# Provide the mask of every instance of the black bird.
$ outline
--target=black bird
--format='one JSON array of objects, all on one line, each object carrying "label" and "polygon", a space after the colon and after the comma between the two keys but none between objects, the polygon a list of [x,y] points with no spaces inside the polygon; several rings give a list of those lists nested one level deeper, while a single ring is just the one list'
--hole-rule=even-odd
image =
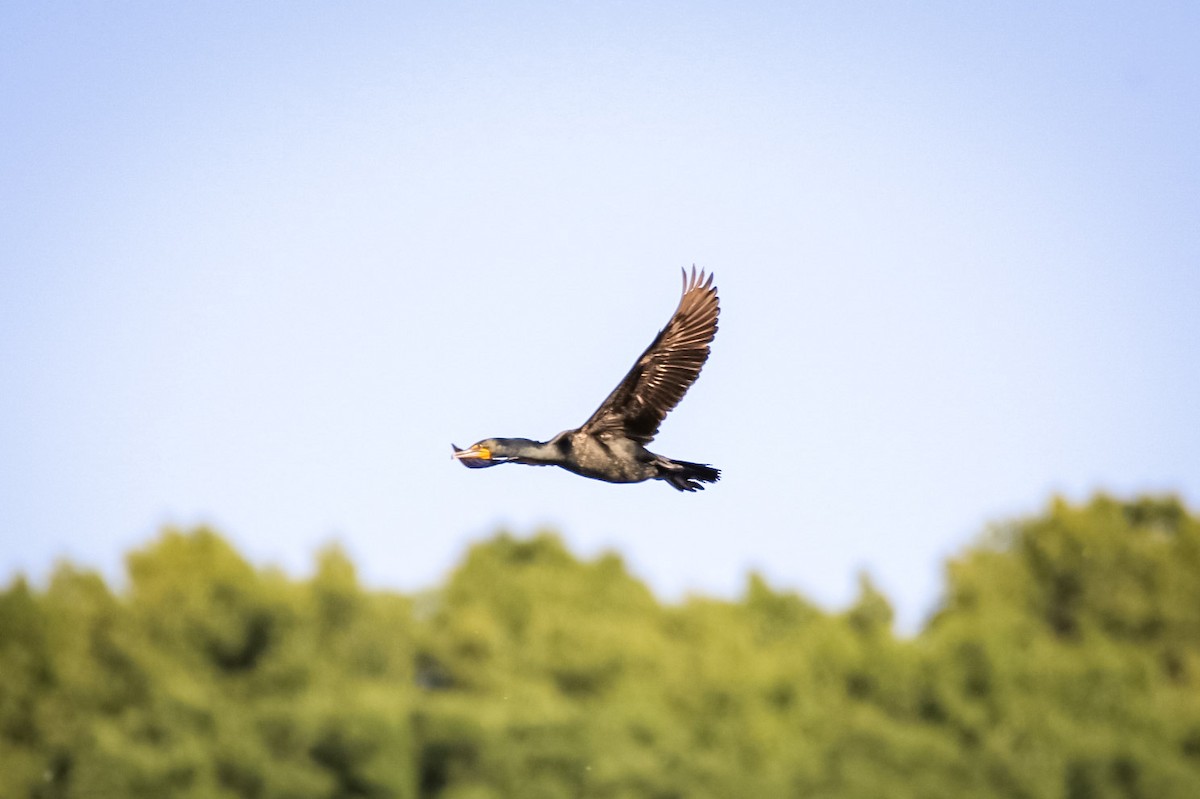
[{"label": "black bird", "polygon": [[675,407],[698,376],[708,356],[716,331],[720,304],[711,277],[693,269],[690,278],[684,269],[682,298],[672,317],[617,387],[581,427],[559,433],[547,443],[520,438],[489,438],[461,450],[453,445],[454,457],[470,468],[482,468],[504,463],[559,466],[582,476],[615,483],[631,483],[654,479],[664,480],[681,491],[703,490],[703,484],[719,481],[720,471],[706,464],[675,460],[650,452],[644,446],[652,441],[666,415]]}]

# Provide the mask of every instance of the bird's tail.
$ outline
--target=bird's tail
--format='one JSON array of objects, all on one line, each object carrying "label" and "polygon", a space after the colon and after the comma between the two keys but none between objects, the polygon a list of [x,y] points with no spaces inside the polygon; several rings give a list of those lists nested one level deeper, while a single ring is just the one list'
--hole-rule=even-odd
[{"label": "bird's tail", "polygon": [[710,483],[717,482],[720,478],[720,470],[708,465],[666,458],[660,456],[658,460],[659,470],[659,479],[665,480],[680,491],[695,491],[704,489],[703,483]]}]

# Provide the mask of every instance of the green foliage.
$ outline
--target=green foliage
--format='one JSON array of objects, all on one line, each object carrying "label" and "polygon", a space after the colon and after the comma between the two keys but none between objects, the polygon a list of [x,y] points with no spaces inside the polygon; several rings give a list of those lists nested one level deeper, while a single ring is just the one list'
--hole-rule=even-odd
[{"label": "green foliage", "polygon": [[752,575],[737,601],[695,597],[676,605],[663,604],[612,554],[582,562],[549,533],[521,541],[505,534],[474,546],[440,589],[412,597],[365,589],[342,551],[325,549],[308,581],[253,567],[212,531],[168,532],[128,559],[129,586],[116,594],[97,575],[63,565],[42,590],[16,578],[0,596],[0,797],[128,797],[500,799],[731,797],[1200,797],[1200,523],[1174,499],[1148,498],[1126,503],[1102,496],[1081,507],[1056,500],[1042,516],[1002,525],[948,566],[945,599],[925,630],[911,639],[896,636],[889,602],[864,574],[858,600],[842,613],[829,613]]}]

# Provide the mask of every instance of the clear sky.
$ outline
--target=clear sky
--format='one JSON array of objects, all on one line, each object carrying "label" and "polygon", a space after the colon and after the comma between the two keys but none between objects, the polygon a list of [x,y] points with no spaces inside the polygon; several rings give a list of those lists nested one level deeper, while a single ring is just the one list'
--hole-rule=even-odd
[{"label": "clear sky", "polygon": [[[853,599],[858,570],[869,571],[911,629],[937,600],[944,561],[997,520],[1039,511],[1056,491],[1080,500],[1095,492],[1175,491],[1196,509],[1200,486],[1200,5],[1171,4],[554,3],[538,4],[5,4],[0,10],[0,580],[20,571],[42,578],[60,556],[119,575],[122,555],[168,525],[213,524],[252,559],[305,574],[323,542],[341,541],[369,584],[410,590],[435,584],[471,542],[503,526],[522,534],[550,525],[583,555],[614,547],[666,599],[694,590],[735,596],[751,568],[832,608]],[[713,354],[697,385],[666,422],[653,450],[722,467],[725,479],[702,494],[679,494],[662,482],[617,487],[546,468],[465,469],[449,460],[450,446],[490,436],[548,437],[585,420],[668,318],[678,299],[680,266],[715,270],[724,308]]]}]

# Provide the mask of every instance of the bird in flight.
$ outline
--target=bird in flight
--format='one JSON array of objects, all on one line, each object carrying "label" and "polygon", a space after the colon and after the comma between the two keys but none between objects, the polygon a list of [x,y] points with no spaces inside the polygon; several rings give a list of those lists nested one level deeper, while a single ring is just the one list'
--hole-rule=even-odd
[{"label": "bird in flight", "polygon": [[559,466],[582,476],[614,483],[633,483],[653,479],[664,480],[680,491],[695,491],[720,479],[720,471],[710,465],[672,459],[651,452],[644,446],[652,441],[666,415],[677,405],[698,376],[708,356],[717,328],[719,304],[712,278],[693,266],[691,276],[683,269],[683,294],[674,314],[616,388],[581,427],[561,432],[546,443],[522,438],[488,438],[462,449],[452,444],[453,457],[469,468],[483,468],[505,463]]}]

